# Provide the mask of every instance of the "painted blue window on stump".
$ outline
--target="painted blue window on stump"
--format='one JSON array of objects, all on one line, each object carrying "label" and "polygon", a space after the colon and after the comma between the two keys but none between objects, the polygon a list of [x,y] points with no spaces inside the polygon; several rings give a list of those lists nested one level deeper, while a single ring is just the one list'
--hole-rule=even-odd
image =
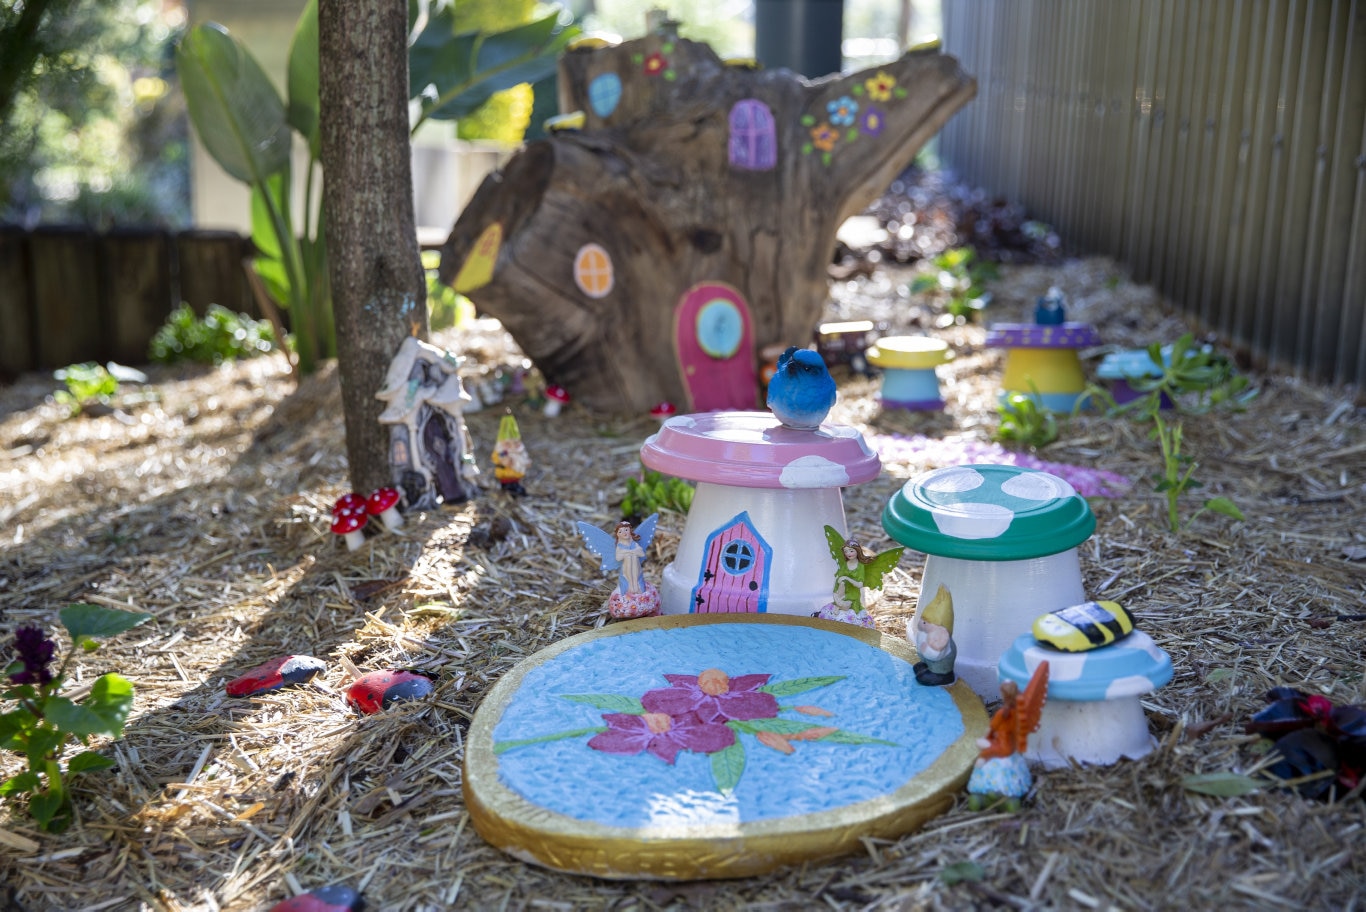
[{"label": "painted blue window on stump", "polygon": [[594,78],[589,85],[589,95],[590,105],[597,116],[605,118],[611,115],[620,102],[622,91],[622,85],[620,77],[615,73],[603,73]]},{"label": "painted blue window on stump", "polygon": [[741,575],[745,573],[753,566],[755,559],[754,550],[748,542],[738,540],[728,543],[722,551],[721,560],[721,566],[728,573],[735,575]]},{"label": "painted blue window on stump", "polygon": [[729,117],[729,161],[733,167],[746,170],[769,170],[775,167],[777,158],[775,122],[772,112],[767,105],[756,99],[743,99],[732,107]]}]

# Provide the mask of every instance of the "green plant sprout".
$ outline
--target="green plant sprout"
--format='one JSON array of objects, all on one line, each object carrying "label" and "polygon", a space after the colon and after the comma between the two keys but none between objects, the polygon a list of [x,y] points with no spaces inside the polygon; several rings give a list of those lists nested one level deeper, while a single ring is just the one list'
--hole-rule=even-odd
[{"label": "green plant sprout", "polygon": [[458,326],[474,318],[475,312],[473,302],[449,286],[442,283],[438,277],[441,255],[439,251],[428,250],[422,252],[421,257],[426,278],[429,325],[432,330],[439,330]]},{"label": "green plant sprout", "polygon": [[215,365],[271,351],[275,346],[274,330],[268,322],[256,320],[244,314],[237,314],[217,304],[210,304],[203,319],[198,318],[188,304],[183,304],[170,314],[149,344],[149,356],[154,362],[167,363],[186,361]]},{"label": "green plant sprout", "polygon": [[1166,498],[1168,528],[1178,534],[1208,510],[1241,521],[1245,516],[1232,500],[1226,497],[1209,498],[1183,523],[1178,509],[1182,493],[1204,486],[1194,476],[1199,461],[1183,450],[1183,429],[1181,421],[1163,419],[1162,407],[1169,402],[1174,410],[1188,414],[1204,414],[1217,407],[1241,409],[1256,396],[1256,390],[1250,389],[1248,379],[1238,373],[1231,360],[1208,345],[1196,345],[1192,333],[1186,333],[1170,346],[1150,345],[1147,350],[1152,366],[1149,376],[1128,378],[1128,384],[1141,395],[1128,403],[1118,405],[1109,391],[1097,386],[1088,387],[1088,398],[1106,405],[1107,415],[1128,414],[1153,424],[1149,437],[1157,440],[1162,460],[1162,470],[1153,474],[1154,489]]},{"label": "green plant sprout", "polygon": [[975,318],[990,302],[991,296],[985,289],[986,283],[999,278],[999,268],[995,263],[978,260],[974,247],[967,246],[946,250],[931,261],[937,272],[933,275],[923,275],[916,278],[910,286],[910,293],[932,293],[936,296],[948,296],[943,308],[953,322],[964,323]]},{"label": "green plant sprout", "polygon": [[95,639],[110,637],[146,622],[152,615],[108,608],[91,604],[74,604],[61,609],[59,616],[71,639],[71,647],[55,673],[50,668],[57,645],[37,626],[21,626],[16,630],[12,647],[14,658],[4,669],[0,705],[13,707],[0,714],[0,748],[26,755],[29,769],[0,783],[0,796],[11,800],[27,795],[29,811],[43,831],[62,832],[73,820],[67,780],[77,773],[114,766],[113,760],[88,749],[68,759],[64,771],[60,756],[72,738],[87,746],[92,735],[120,737],[135,696],[131,682],[112,672],[95,679],[84,699],[77,702],[58,695],[75,655],[100,648]]},{"label": "green plant sprout", "polygon": [[1011,392],[996,406],[1000,421],[993,439],[1002,443],[1019,445],[1034,449],[1039,449],[1057,440],[1059,434],[1056,418],[1050,411],[1042,407],[1037,388],[1031,381],[1031,393]]},{"label": "green plant sprout", "polygon": [[95,362],[71,365],[54,371],[54,378],[65,383],[67,389],[54,391],[53,400],[69,409],[69,417],[77,417],[88,407],[95,403],[107,404],[118,391],[119,381],[104,367]]},{"label": "green plant sprout", "polygon": [[660,511],[668,511],[686,514],[690,508],[695,491],[693,485],[679,478],[667,477],[654,470],[646,470],[640,479],[627,478],[627,492],[621,503],[622,517],[639,519]]}]

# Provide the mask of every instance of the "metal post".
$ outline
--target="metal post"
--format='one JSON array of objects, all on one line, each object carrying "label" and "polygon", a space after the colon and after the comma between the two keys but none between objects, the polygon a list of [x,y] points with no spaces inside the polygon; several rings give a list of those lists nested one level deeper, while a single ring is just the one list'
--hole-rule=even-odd
[{"label": "metal post", "polygon": [[843,0],[756,0],[756,56],[765,67],[788,68],[811,79],[842,71],[842,34]]}]

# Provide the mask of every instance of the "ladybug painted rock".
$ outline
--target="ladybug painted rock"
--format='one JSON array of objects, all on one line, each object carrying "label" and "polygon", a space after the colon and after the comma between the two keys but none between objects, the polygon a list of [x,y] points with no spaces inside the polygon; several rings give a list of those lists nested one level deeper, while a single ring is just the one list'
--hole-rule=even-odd
[{"label": "ladybug painted rock", "polygon": [[304,683],[326,667],[322,660],[310,656],[298,655],[288,655],[273,659],[254,668],[243,675],[227,683],[225,689],[229,696],[247,696],[267,692],[291,684]]},{"label": "ladybug painted rock", "polygon": [[400,669],[392,669],[364,674],[347,689],[347,703],[359,711],[368,714],[378,713],[394,702],[422,699],[433,691],[433,684],[430,678],[418,672]]},{"label": "ladybug painted rock", "polygon": [[340,885],[328,885],[294,897],[272,906],[269,912],[363,912],[364,900],[356,890]]}]

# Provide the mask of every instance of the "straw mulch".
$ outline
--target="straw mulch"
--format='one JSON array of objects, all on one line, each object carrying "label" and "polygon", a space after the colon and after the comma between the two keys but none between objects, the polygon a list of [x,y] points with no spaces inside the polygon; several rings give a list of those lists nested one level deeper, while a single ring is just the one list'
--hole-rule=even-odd
[{"label": "straw mulch", "polygon": [[[1140,762],[1039,773],[1034,798],[1020,814],[970,813],[963,802],[922,831],[838,860],[738,882],[611,883],[532,868],[486,846],[470,826],[460,795],[463,736],[483,694],[515,663],[548,644],[603,623],[604,582],[571,529],[575,519],[609,523],[651,424],[648,418],[596,416],[573,407],[554,421],[513,402],[533,463],[524,500],[489,489],[474,503],[411,516],[400,534],[377,534],[353,554],[328,534],[330,504],[347,488],[338,386],[331,368],[295,387],[279,356],[203,371],[156,369],[147,388],[125,387],[112,414],[68,420],[46,397],[54,383],[38,374],[0,390],[0,643],[22,622],[54,626],[58,607],[79,600],[148,611],[155,619],[78,661],[72,689],[110,669],[135,683],[137,704],[122,741],[100,745],[119,765],[76,780],[77,825],[59,837],[37,833],[21,809],[0,808],[0,910],[261,909],[308,887],[344,881],[380,909],[478,909],[1361,908],[1366,891],[1366,801],[1312,802],[1273,787],[1238,798],[1203,797],[1181,786],[1193,773],[1254,772],[1265,761],[1243,726],[1271,685],[1289,684],[1345,702],[1366,701],[1366,509],[1366,417],[1349,390],[1307,384],[1281,374],[1253,374],[1260,395],[1248,410],[1185,421],[1203,489],[1187,497],[1184,515],[1214,493],[1231,497],[1247,515],[1244,523],[1206,514],[1179,536],[1165,529],[1165,507],[1147,479],[1159,467],[1155,445],[1136,424],[1091,415],[1069,421],[1041,459],[1120,472],[1134,482],[1120,497],[1094,500],[1100,527],[1080,551],[1089,593],[1122,601],[1175,660],[1176,678],[1145,703],[1159,748]],[[842,374],[836,418],[870,433],[989,439],[1000,360],[976,326],[934,329],[934,313],[904,294],[910,271],[883,270],[835,288],[831,316],[875,315],[896,329],[923,326],[952,340],[960,356],[943,371],[948,410],[942,415],[879,414],[873,381]],[[1103,259],[1010,269],[998,284],[990,320],[1027,320],[1034,297],[1056,283],[1072,298],[1070,318],[1094,322],[1116,346],[1174,339],[1183,328],[1151,290],[1130,285]],[[343,702],[352,674],[394,665],[437,674],[434,698],[363,718]],[[294,652],[325,658],[329,668],[310,684],[251,699],[227,699],[223,682],[275,655]],[[872,545],[886,546],[879,511],[903,480],[935,465],[889,462],[880,479],[846,492],[849,526]],[[906,554],[874,611],[884,632],[901,633],[917,593],[923,558]],[[501,334],[483,331],[439,339],[471,356],[471,368],[517,357]],[[485,469],[502,406],[470,415],[470,428]],[[657,572],[676,548],[683,518],[665,515],[651,567]],[[978,866],[981,877],[951,884],[942,874]],[[18,772],[17,757],[5,756],[0,776]]]}]

